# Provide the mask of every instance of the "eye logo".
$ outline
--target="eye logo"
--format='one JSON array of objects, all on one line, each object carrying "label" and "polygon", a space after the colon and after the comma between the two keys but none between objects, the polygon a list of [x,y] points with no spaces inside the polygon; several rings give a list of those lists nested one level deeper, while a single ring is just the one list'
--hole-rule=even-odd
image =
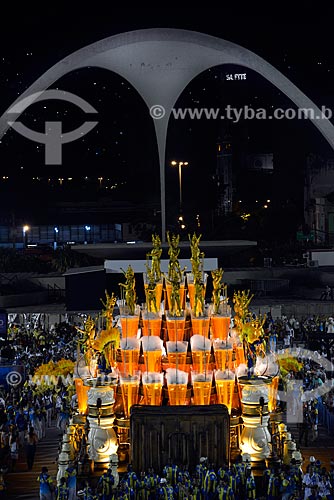
[{"label": "eye logo", "polygon": [[[278,395],[281,401],[287,402],[286,413],[287,423],[299,423],[303,422],[303,405],[307,402],[314,401],[331,391],[333,387],[333,382],[331,378],[327,378],[322,385],[306,390],[303,389],[303,380],[291,380],[285,391],[278,391]],[[278,360],[290,357],[310,362],[311,361],[322,368],[326,372],[333,372],[334,368],[332,362],[315,351],[302,348],[289,348],[278,353]]]},{"label": "eye logo", "polygon": [[[45,165],[60,165],[62,161],[62,144],[72,142],[82,137],[90,131],[97,125],[98,121],[86,121],[78,128],[70,132],[62,133],[62,121],[45,121],[45,133],[41,133],[28,128],[20,122],[8,120],[8,124],[17,132],[23,136],[35,142],[45,144]],[[86,113],[98,113],[88,102],[76,95],[69,92],[57,90],[46,90],[29,95],[18,102],[11,107],[7,114],[17,117],[32,104],[46,100],[61,100],[69,102],[77,106]]]}]

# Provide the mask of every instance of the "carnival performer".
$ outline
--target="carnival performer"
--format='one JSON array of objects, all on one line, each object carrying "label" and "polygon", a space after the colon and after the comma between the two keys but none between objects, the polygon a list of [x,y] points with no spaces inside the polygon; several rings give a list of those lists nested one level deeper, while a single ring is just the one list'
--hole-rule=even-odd
[{"label": "carnival performer", "polygon": [[113,495],[113,489],[115,481],[114,477],[112,474],[112,469],[109,467],[105,473],[101,476],[98,482],[97,490],[101,493],[101,500],[111,500]]},{"label": "carnival performer", "polygon": [[66,479],[65,477],[61,477],[59,486],[56,489],[56,500],[68,500],[69,498],[69,489],[66,483]]},{"label": "carnival performer", "polygon": [[77,483],[77,472],[72,462],[70,464],[65,471],[64,477],[65,477],[67,484],[68,489],[69,491],[68,500],[76,500],[77,496],[76,497]]},{"label": "carnival performer", "polygon": [[40,485],[39,492],[40,496],[40,500],[52,500],[53,496],[53,481],[49,474],[48,473],[48,468],[46,467],[42,467],[42,470],[37,479]]}]

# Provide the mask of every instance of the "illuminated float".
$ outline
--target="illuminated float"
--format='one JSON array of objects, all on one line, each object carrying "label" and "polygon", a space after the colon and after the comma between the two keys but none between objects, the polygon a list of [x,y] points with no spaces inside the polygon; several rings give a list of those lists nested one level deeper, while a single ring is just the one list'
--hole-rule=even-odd
[{"label": "illuminated float", "polygon": [[[90,427],[88,438],[89,458],[96,464],[105,464],[107,453],[114,458],[108,458],[115,466],[117,454],[121,464],[129,462],[142,467],[148,463],[137,464],[132,448],[136,436],[132,434],[131,420],[140,406],[144,412],[151,410],[153,415],[173,407],[175,412],[186,412],[178,407],[188,407],[187,414],[214,410],[228,416],[224,421],[228,448],[223,461],[233,461],[238,454],[249,454],[254,465],[275,458],[271,442],[271,434],[276,432],[283,416],[275,411],[279,374],[279,369],[274,352],[270,351],[270,342],[266,341],[264,331],[265,318],[250,312],[249,307],[252,297],[248,291],[233,293],[234,318],[228,301],[226,285],[222,281],[223,269],[211,270],[212,290],[211,304],[206,303],[206,288],[209,276],[203,269],[204,254],[199,249],[200,236],[189,237],[191,253],[191,273],[179,267],[179,237],[168,233],[169,251],[168,273],[164,275],[160,269],[161,244],[159,236],[152,236],[153,248],[147,257],[144,285],[146,303],[140,307],[137,303],[135,275],[130,265],[124,273],[125,283],[120,283],[121,297],[117,302],[120,314],[119,318],[113,316],[113,311],[116,306],[116,297],[107,293],[102,316],[105,320],[104,329],[97,333],[95,323],[89,316],[86,321],[81,344],[82,352],[77,359],[83,361],[82,375],[77,377],[78,412],[87,416]],[[165,438],[165,427],[162,425],[157,439],[161,443]],[[214,445],[209,439],[205,445],[208,453]],[[175,458],[183,464],[184,457]],[[101,369],[101,357],[105,362]]]}]

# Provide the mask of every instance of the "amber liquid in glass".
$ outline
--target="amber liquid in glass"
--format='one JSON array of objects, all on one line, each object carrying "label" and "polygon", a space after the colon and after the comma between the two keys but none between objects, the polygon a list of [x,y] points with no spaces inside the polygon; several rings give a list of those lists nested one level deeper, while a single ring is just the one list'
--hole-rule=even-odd
[{"label": "amber liquid in glass", "polygon": [[185,405],[186,403],[187,391],[187,384],[168,384],[169,405],[173,406],[176,405]]},{"label": "amber liquid in glass", "polygon": [[161,318],[157,318],[151,319],[143,318],[143,335],[146,336],[151,336],[149,335],[161,337],[160,336],[161,330],[161,325],[162,321]]},{"label": "amber liquid in glass", "polygon": [[121,382],[121,386],[123,402],[125,417],[128,418],[130,417],[130,409],[133,405],[137,404],[138,399],[139,385],[139,381],[132,381],[130,382]]},{"label": "amber liquid in glass", "polygon": [[243,346],[237,346],[235,351],[236,355],[236,361],[235,359],[236,366],[239,366],[240,364],[244,364],[246,363],[245,359],[244,350]]},{"label": "amber liquid in glass", "polygon": [[147,405],[161,406],[161,399],[162,387],[160,383],[145,383],[144,385],[143,383],[144,400],[144,404]]},{"label": "amber liquid in glass", "polygon": [[169,352],[168,355],[168,359],[169,367],[179,369],[179,370],[186,371],[186,364],[187,352]]},{"label": "amber liquid in glass", "polygon": [[214,352],[216,368],[223,371],[226,369],[232,370],[232,356],[233,350],[231,349],[215,349]]},{"label": "amber liquid in glass", "polygon": [[217,380],[215,381],[216,387],[217,399],[217,403],[226,405],[230,415],[231,413],[232,405],[232,401],[235,381],[233,380]]},{"label": "amber liquid in glass", "polygon": [[195,371],[201,373],[207,370],[208,368],[210,355],[210,351],[192,351],[192,366]]},{"label": "amber liquid in glass", "polygon": [[192,318],[192,331],[193,335],[197,335],[195,334],[201,335],[207,338],[208,338],[210,320],[209,316],[204,318]]},{"label": "amber liquid in glass", "polygon": [[80,414],[86,414],[88,406],[88,392],[91,388],[89,386],[85,386],[82,379],[75,379],[75,385],[78,402],[78,409]]},{"label": "amber liquid in glass", "polygon": [[274,376],[269,386],[269,390],[268,397],[269,401],[268,402],[268,410],[271,412],[275,410],[277,397],[279,378],[279,376]]},{"label": "amber liquid in glass", "polygon": [[139,353],[139,349],[131,349],[127,350],[121,349],[122,365],[120,371],[123,373],[127,373],[131,375],[133,375],[135,371],[139,370],[138,369]]},{"label": "amber liquid in glass", "polygon": [[182,341],[184,336],[185,322],[185,318],[175,319],[168,319],[167,317],[167,325],[168,337],[169,341]]},{"label": "amber liquid in glass", "polygon": [[211,380],[207,381],[193,381],[193,392],[194,394],[193,401],[195,405],[209,405],[210,403],[211,389],[212,384]]},{"label": "amber liquid in glass", "polygon": [[122,338],[129,337],[137,337],[139,320],[138,316],[123,316],[121,318]]},{"label": "amber liquid in glass", "polygon": [[144,354],[144,359],[145,371],[150,372],[160,372],[161,370],[161,361],[162,355],[161,351],[144,351],[143,356]]},{"label": "amber liquid in glass", "polygon": [[228,334],[230,325],[230,317],[219,316],[213,315],[211,318],[211,327],[212,337],[214,338],[218,338],[224,341],[228,340],[227,339]]},{"label": "amber liquid in glass", "polygon": [[190,306],[192,310],[194,308],[195,296],[195,287],[194,283],[188,283],[188,291]]}]

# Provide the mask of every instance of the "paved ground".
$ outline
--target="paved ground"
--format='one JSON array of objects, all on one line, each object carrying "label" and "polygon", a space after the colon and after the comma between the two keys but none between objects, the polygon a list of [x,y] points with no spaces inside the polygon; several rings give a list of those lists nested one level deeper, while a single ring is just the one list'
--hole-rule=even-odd
[{"label": "paved ground", "polygon": [[324,425],[320,424],[318,427],[318,436],[316,440],[312,441],[311,436],[311,430],[309,434],[308,446],[304,446],[304,441],[299,447],[299,431],[297,427],[297,423],[292,425],[288,425],[289,432],[291,433],[292,439],[296,442],[298,450],[300,449],[303,459],[303,469],[305,473],[306,468],[309,463],[309,458],[312,456],[321,461],[323,466],[325,466],[329,471],[330,467],[330,461],[333,456],[334,458],[334,435],[328,433],[327,429]]},{"label": "paved ground", "polygon": [[37,478],[43,466],[47,467],[51,476],[55,477],[57,473],[57,467],[56,460],[58,456],[58,445],[60,438],[60,430],[54,426],[46,430],[46,436],[37,444],[37,448],[34,465],[32,471],[28,471],[25,456],[24,450],[20,450],[19,460],[17,464],[16,471],[5,475],[5,481],[7,488],[5,498],[9,500],[35,500],[39,498],[39,484]]},{"label": "paved ground", "polygon": [[[21,450],[19,460],[16,468],[16,472],[6,474],[5,479],[7,489],[5,498],[9,500],[35,500],[39,498],[39,491],[37,477],[43,466],[48,467],[50,475],[55,477],[57,473],[57,465],[56,461],[58,454],[58,447],[61,437],[60,430],[54,426],[46,430],[46,437],[38,443],[34,466],[32,471],[28,473],[25,458],[24,450]],[[304,472],[309,461],[310,456],[314,456],[321,461],[324,466],[329,469],[330,460],[334,455],[334,435],[329,435],[326,428],[322,425],[319,425],[319,435],[316,441],[310,442],[308,447],[303,446],[300,448],[304,460],[303,465]],[[296,425],[290,425],[289,430],[298,447],[298,439],[299,433]]]}]

